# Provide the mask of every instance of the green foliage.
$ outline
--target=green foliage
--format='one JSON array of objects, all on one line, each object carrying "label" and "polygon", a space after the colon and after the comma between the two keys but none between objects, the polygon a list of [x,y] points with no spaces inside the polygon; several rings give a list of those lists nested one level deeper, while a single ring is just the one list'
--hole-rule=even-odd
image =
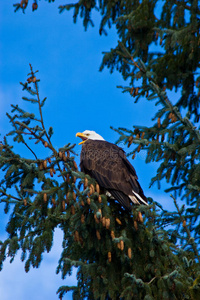
[{"label": "green foliage", "polygon": [[[172,186],[165,191],[172,192],[175,199],[179,197],[186,202],[187,208],[183,208],[180,215],[177,211],[174,216],[169,213],[164,213],[167,217],[168,223],[165,218],[165,224],[175,224],[177,232],[181,231],[181,244],[190,249],[191,243],[188,244],[187,238],[188,234],[182,226],[183,219],[190,224],[190,231],[195,239],[197,246],[200,242],[200,235],[199,226],[197,222],[199,215],[199,160],[200,150],[199,146],[200,136],[199,129],[194,125],[192,112],[188,111],[183,117],[177,106],[173,105],[167,96],[167,92],[160,88],[155,79],[148,72],[148,68],[139,60],[137,63],[124,46],[120,44],[121,50],[125,58],[130,60],[138,69],[146,83],[146,91],[150,96],[147,98],[157,100],[156,105],[160,106],[153,119],[157,121],[151,127],[137,126],[133,126],[133,130],[128,130],[124,128],[115,129],[121,136],[119,141],[124,141],[129,147],[133,144],[136,144],[135,149],[130,152],[129,155],[134,155],[142,149],[147,151],[146,163],[155,162],[159,162],[156,176],[152,178],[151,185],[157,182],[159,188],[161,180],[165,179]],[[173,235],[173,229],[168,231]],[[126,88],[130,90],[134,88]]]},{"label": "green foliage", "polygon": [[[1,155],[0,167],[5,174],[1,183],[1,202],[5,203],[5,210],[6,214],[11,209],[10,219],[7,225],[8,238],[1,245],[0,259],[2,268],[4,260],[8,257],[13,261],[17,252],[21,249],[21,260],[25,262],[25,272],[29,271],[31,267],[39,268],[43,253],[51,250],[53,242],[55,228],[60,228],[63,232],[63,248],[56,273],[61,272],[63,279],[72,273],[72,268],[77,268],[77,286],[68,287],[64,286],[60,287],[57,292],[61,299],[69,290],[73,290],[73,299],[135,299],[192,299],[198,285],[193,283],[200,272],[198,260],[198,250],[194,239],[192,240],[189,229],[185,226],[191,248],[186,251],[171,240],[169,231],[164,230],[165,223],[169,224],[168,212],[156,208],[156,204],[149,200],[152,205],[135,207],[131,213],[124,211],[119,204],[103,195],[94,180],[88,176],[78,171],[74,158],[73,145],[68,144],[56,151],[51,141],[52,129],[46,131],[43,118],[38,86],[39,81],[30,65],[31,71],[26,83],[21,83],[25,91],[31,94],[30,104],[38,105],[39,115],[37,116],[25,111],[17,106],[12,106],[12,113],[7,115],[14,129],[7,136],[13,136],[14,141],[22,144],[29,149],[33,159],[24,158],[15,153],[13,146],[9,146],[6,137],[0,147]],[[46,158],[38,157],[38,153],[32,150],[26,141],[27,137],[39,147],[41,145],[51,150],[51,154]],[[183,223],[184,210],[177,207],[177,213],[170,214],[170,224],[176,223],[179,216]],[[180,233],[175,236],[180,239],[184,239],[179,229]],[[24,99],[29,102],[29,97]]]},{"label": "green foliage", "polygon": [[[12,262],[17,253],[21,248],[21,260],[25,262],[25,272],[29,271],[31,266],[38,268],[42,260],[42,253],[51,251],[55,228],[59,227],[63,232],[63,248],[57,269],[57,273],[61,272],[63,279],[72,273],[72,268],[77,268],[77,277],[78,283],[76,287],[61,286],[57,291],[61,299],[69,290],[73,290],[73,299],[127,299],[190,299],[195,292],[197,284],[193,282],[200,271],[197,261],[198,254],[195,242],[187,241],[192,246],[191,251],[180,249],[173,241],[169,241],[170,234],[164,230],[163,216],[167,219],[167,212],[156,209],[155,203],[149,207],[143,206],[136,207],[131,213],[122,210],[119,204],[101,194],[98,185],[89,176],[79,172],[73,157],[73,145],[67,144],[57,152],[51,141],[52,129],[47,132],[45,128],[38,89],[38,80],[30,65],[31,71],[26,83],[22,84],[23,89],[35,97],[29,100],[33,104],[37,102],[39,110],[39,117],[24,111],[17,106],[13,106],[12,114],[7,114],[10,121],[14,128],[8,135],[12,135],[15,142],[21,143],[31,151],[32,159],[23,158],[14,152],[13,147],[9,146],[6,137],[0,147],[1,155],[1,162],[0,166],[5,175],[1,183],[1,202],[5,203],[5,212],[12,208],[7,228],[8,238],[1,245],[1,268],[6,257],[10,257]],[[51,153],[48,157],[42,158],[30,148],[26,141],[27,136],[37,144],[50,149]],[[174,217],[170,216],[171,225],[177,221],[176,212]],[[182,219],[184,210],[177,208],[178,213]],[[24,101],[29,101],[28,97]]]},{"label": "green foliage", "polygon": [[198,299],[200,296],[200,275],[199,275],[194,282],[192,286],[191,288],[190,286],[190,292],[192,299],[193,300]]},{"label": "green foliage", "polygon": [[[199,66],[199,17],[200,13],[198,1],[168,1],[149,0],[141,1],[99,1],[97,2],[93,1],[80,1],[75,4],[63,5],[59,7],[61,13],[65,10],[74,9],[74,21],[76,22],[78,16],[82,17],[85,29],[87,29],[89,23],[92,23],[91,16],[91,12],[93,8],[97,7],[102,17],[99,33],[106,33],[106,26],[111,27],[111,24],[115,24],[119,38],[131,54],[133,58],[137,57],[146,63],[148,61],[147,70],[155,78],[160,88],[164,87],[171,90],[180,88],[181,95],[176,104],[179,108],[184,108],[188,107],[189,111],[194,114],[195,119],[199,121],[199,99],[200,95],[197,74]],[[137,79],[140,75],[135,65],[127,64],[120,52],[119,45],[105,53],[100,70],[105,67],[109,68],[111,72],[115,69],[122,73],[123,79],[129,79],[130,84],[135,87]],[[144,96],[144,92],[146,89],[146,83],[145,78],[137,86],[141,91],[140,96]]]},{"label": "green foliage", "polygon": [[[107,34],[106,29],[115,24],[120,42],[109,51],[105,52],[100,70],[107,66],[112,73],[115,69],[121,73],[124,79],[128,81],[128,85],[120,88],[131,95],[135,102],[145,97],[149,101],[156,101],[157,111],[153,118],[154,124],[149,127],[133,125],[133,129],[120,128],[115,129],[119,134],[119,141],[123,141],[130,147],[130,155],[134,156],[142,149],[146,151],[146,163],[159,162],[156,176],[152,180],[151,185],[157,182],[159,188],[162,180],[166,180],[171,186],[166,191],[171,193],[176,210],[172,212],[164,211],[160,204],[150,201],[150,208],[139,207],[134,209],[130,215],[120,209],[117,203],[109,203],[104,195],[100,193],[95,181],[77,170],[73,155],[73,145],[68,144],[57,152],[51,141],[53,129],[45,130],[42,114],[42,108],[46,99],[40,101],[37,85],[39,81],[32,70],[26,83],[22,85],[24,90],[31,94],[31,98],[22,98],[39,107],[39,117],[24,111],[17,106],[13,106],[12,115],[7,114],[14,129],[8,134],[13,136],[15,142],[24,144],[31,152],[35,159],[26,159],[17,154],[5,139],[1,146],[0,166],[5,175],[1,183],[1,202],[5,202],[5,212],[13,208],[7,230],[9,238],[1,244],[1,263],[8,256],[13,260],[18,250],[22,248],[22,256],[27,272],[31,266],[38,267],[42,259],[42,252],[51,250],[54,228],[59,227],[64,231],[63,249],[57,270],[64,277],[71,274],[74,265],[78,270],[77,276],[78,282],[76,287],[59,287],[58,294],[62,298],[69,290],[73,290],[73,299],[153,299],[199,299],[199,257],[200,236],[199,213],[200,168],[199,163],[199,109],[200,87],[199,64],[200,57],[199,44],[199,17],[200,13],[198,1],[167,1],[149,0],[139,1],[131,0],[101,1],[88,0],[59,6],[59,12],[74,10],[74,23],[78,17],[82,18],[85,29],[92,24],[92,10],[97,8],[102,16],[99,33]],[[47,147],[52,151],[48,158],[39,157],[28,144],[26,136],[37,144]],[[15,5],[15,11],[21,9],[24,13],[30,0],[23,0]],[[176,91],[179,98],[176,102],[168,97],[170,90]],[[32,10],[38,9],[38,3],[34,0]],[[183,202],[182,206],[178,203],[177,198]],[[144,218],[142,224],[140,210]]]}]

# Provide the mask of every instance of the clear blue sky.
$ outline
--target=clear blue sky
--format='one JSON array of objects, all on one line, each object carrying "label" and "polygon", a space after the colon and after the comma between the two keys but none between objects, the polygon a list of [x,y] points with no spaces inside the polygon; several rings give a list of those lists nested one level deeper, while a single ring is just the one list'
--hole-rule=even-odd
[{"label": "clear blue sky", "polygon": [[[40,94],[42,98],[47,97],[47,102],[44,109],[44,115],[46,126],[53,126],[54,132],[53,143],[57,149],[69,142],[78,143],[75,137],[76,132],[87,129],[94,130],[100,134],[107,140],[114,143],[118,137],[117,133],[111,130],[109,126],[130,128],[134,125],[150,125],[154,107],[144,99],[135,105],[132,97],[126,94],[122,94],[121,90],[116,88],[117,85],[127,85],[116,71],[112,76],[106,69],[102,72],[98,72],[102,57],[102,52],[116,46],[117,42],[117,36],[114,27],[108,31],[108,36],[99,36],[98,32],[100,19],[97,13],[93,15],[95,27],[85,32],[80,19],[77,24],[73,24],[72,12],[66,12],[60,15],[57,8],[59,4],[66,4],[67,0],[56,1],[50,4],[46,1],[39,1],[39,9],[32,13],[30,4],[24,15],[21,11],[15,13],[12,4],[18,0],[9,1],[1,1],[0,6],[0,132],[2,136],[8,132],[10,127],[5,113],[10,111],[10,104],[18,104],[27,111],[32,109],[28,103],[21,100],[23,94],[19,81],[25,82],[29,68],[30,62],[34,69],[39,69],[40,87]],[[76,274],[64,281],[60,280],[60,275],[54,275],[61,250],[62,236],[58,229],[55,235],[55,240],[53,250],[50,254],[45,254],[44,259],[39,269],[32,269],[27,275],[24,270],[24,265],[20,260],[20,252],[13,264],[7,261],[0,275],[0,296],[2,300],[16,299],[21,300],[29,299],[30,300],[57,299],[56,290],[61,285],[72,284]],[[146,165],[144,161],[146,154],[140,151],[133,163],[136,169],[141,184],[147,196],[151,196],[168,208],[172,204],[169,196],[155,186],[149,190],[150,179],[156,174],[156,164]],[[1,221],[0,234],[0,240],[6,237],[5,228],[8,217],[3,215],[3,205],[0,204]],[[79,154],[82,147],[77,145],[75,149]],[[20,148],[21,155],[27,155],[26,151]],[[65,299],[71,299],[70,293]]]}]

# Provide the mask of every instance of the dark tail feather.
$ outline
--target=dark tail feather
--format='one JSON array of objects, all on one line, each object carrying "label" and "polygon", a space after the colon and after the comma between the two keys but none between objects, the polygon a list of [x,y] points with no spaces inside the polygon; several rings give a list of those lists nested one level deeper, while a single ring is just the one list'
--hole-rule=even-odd
[{"label": "dark tail feather", "polygon": [[130,201],[129,197],[122,192],[115,190],[108,190],[109,193],[118,201],[119,201],[119,202],[126,210],[131,211],[132,207],[130,203]]}]

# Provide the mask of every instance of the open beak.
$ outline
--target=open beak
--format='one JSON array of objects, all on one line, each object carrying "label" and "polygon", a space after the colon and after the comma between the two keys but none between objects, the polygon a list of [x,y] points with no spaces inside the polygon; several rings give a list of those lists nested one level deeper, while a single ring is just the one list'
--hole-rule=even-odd
[{"label": "open beak", "polygon": [[83,144],[88,138],[86,137],[88,136],[86,136],[82,133],[78,132],[77,134],[76,132],[76,137],[80,137],[82,140],[83,141],[78,144],[79,145]]}]

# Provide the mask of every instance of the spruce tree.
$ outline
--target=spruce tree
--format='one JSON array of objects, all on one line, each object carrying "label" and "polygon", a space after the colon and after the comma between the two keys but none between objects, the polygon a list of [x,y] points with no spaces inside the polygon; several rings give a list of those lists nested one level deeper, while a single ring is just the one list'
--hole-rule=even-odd
[{"label": "spruce tree", "polygon": [[[177,210],[172,212],[164,210],[160,204],[149,198],[150,207],[136,206],[131,213],[124,211],[119,204],[103,195],[96,181],[79,171],[74,159],[74,145],[68,144],[57,151],[51,140],[53,128],[46,129],[42,111],[46,99],[40,100],[38,74],[30,67],[31,71],[26,82],[21,84],[25,93],[29,93],[30,97],[24,96],[24,100],[38,106],[38,115],[27,112],[18,106],[13,106],[11,114],[7,114],[14,130],[7,134],[12,136],[15,142],[24,144],[32,154],[32,160],[21,157],[13,148],[5,137],[0,146],[0,166],[5,175],[0,184],[1,202],[5,202],[5,213],[10,212],[10,219],[6,229],[9,236],[1,245],[1,266],[8,255],[13,260],[17,252],[21,251],[26,271],[32,267],[39,267],[44,251],[50,252],[52,246],[54,229],[58,227],[62,229],[64,234],[62,251],[57,271],[61,272],[63,279],[72,272],[73,267],[77,268],[77,286],[63,286],[58,289],[58,294],[61,299],[67,291],[73,290],[73,299],[196,299],[200,298],[199,213],[199,192],[200,188],[199,175],[199,115],[200,79],[199,74],[199,5],[198,1],[144,1],[80,1],[75,4],[59,6],[60,13],[74,8],[74,22],[80,16],[86,29],[92,23],[91,12],[97,6],[102,16],[99,33],[106,33],[107,27],[116,26],[120,41],[116,47],[105,53],[100,70],[107,66],[112,73],[115,69],[122,73],[123,78],[129,81],[128,86],[120,87],[136,101],[150,101],[158,106],[154,118],[155,124],[150,127],[133,125],[132,129],[120,128],[115,129],[119,134],[119,141],[124,141],[130,148],[130,154],[133,158],[142,149],[146,150],[146,163],[159,162],[157,173],[150,184],[157,182],[159,187],[161,181],[165,180],[172,186],[168,189]],[[45,157],[39,157],[37,147],[47,147],[52,153]],[[26,10],[29,0],[15,4],[15,10]],[[177,103],[168,97],[170,89],[180,94]],[[39,9],[37,1],[33,1],[34,10]],[[36,147],[29,147],[29,140],[35,142]]]}]

